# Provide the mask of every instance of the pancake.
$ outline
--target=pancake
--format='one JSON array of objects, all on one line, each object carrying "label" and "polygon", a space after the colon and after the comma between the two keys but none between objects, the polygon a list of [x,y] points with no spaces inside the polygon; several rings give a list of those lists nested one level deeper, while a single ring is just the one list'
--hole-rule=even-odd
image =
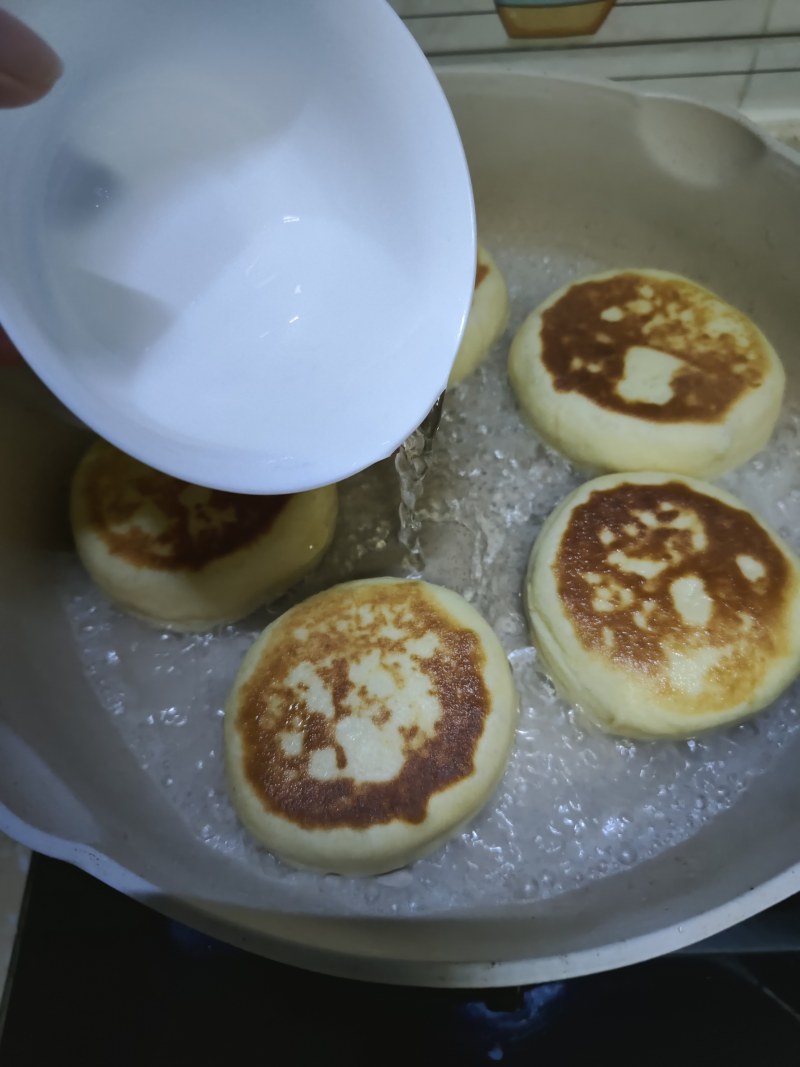
[{"label": "pancake", "polygon": [[730,494],[708,484],[670,474],[643,472],[603,476],[584,485],[559,505],[544,526],[532,550],[525,588],[526,609],[540,657],[563,695],[607,730],[628,736],[680,738],[744,718],[771,703],[800,671],[800,571],[797,558],[785,543]]},{"label": "pancake", "polygon": [[606,471],[662,470],[711,478],[744,462],[766,445],[778,417],[784,390],[784,371],[773,347],[750,319],[709,291],[681,276],[654,270],[624,270],[588,277],[559,290],[525,320],[512,343],[508,372],[522,412],[542,439],[580,466]]},{"label": "pancake", "polygon": [[518,700],[505,654],[491,628],[469,604],[452,591],[418,581],[382,578],[337,585],[290,610],[262,633],[245,657],[225,709],[226,766],[233,799],[243,824],[265,847],[294,866],[347,875],[371,875],[402,867],[436,848],[476,814],[489,798],[505,768],[518,717]]},{"label": "pancake", "polygon": [[465,331],[449,377],[448,386],[452,387],[472,373],[484,359],[496,341],[502,336],[508,322],[509,302],[507,287],[499,268],[490,254],[479,242],[474,291]]},{"label": "pancake", "polygon": [[332,486],[304,493],[271,497],[242,495],[201,488],[153,470],[99,439],[89,449],[74,472],[71,493],[71,520],[76,549],[87,570],[99,587],[123,608],[153,624],[185,631],[200,631],[239,619],[282,593],[317,564],[334,534],[338,491]]}]

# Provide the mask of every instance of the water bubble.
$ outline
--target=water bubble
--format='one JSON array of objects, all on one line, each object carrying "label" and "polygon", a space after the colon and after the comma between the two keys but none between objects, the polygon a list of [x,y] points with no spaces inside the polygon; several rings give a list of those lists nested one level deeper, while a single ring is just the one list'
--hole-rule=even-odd
[{"label": "water bubble", "polygon": [[188,719],[187,715],[174,706],[171,706],[160,710],[159,717],[160,721],[165,725],[170,726],[184,726]]},{"label": "water bubble", "polygon": [[402,869],[379,876],[376,880],[378,884],[396,889],[406,888],[412,885],[413,879],[411,872],[407,869]]}]

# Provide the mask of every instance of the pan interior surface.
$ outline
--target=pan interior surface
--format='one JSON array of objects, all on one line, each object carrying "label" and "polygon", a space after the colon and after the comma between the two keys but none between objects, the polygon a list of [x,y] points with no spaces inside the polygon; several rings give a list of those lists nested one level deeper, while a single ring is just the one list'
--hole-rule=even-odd
[{"label": "pan interior surface", "polygon": [[5,827],[36,847],[73,858],[110,883],[256,951],[329,971],[381,980],[457,985],[542,981],[631,962],[710,934],[787,895],[800,885],[795,815],[800,792],[793,768],[800,730],[797,686],[752,722],[686,743],[632,743],[598,734],[557,698],[537,662],[523,619],[520,594],[529,547],[550,509],[586,477],[538,443],[517,414],[505,370],[509,340],[524,317],[552,291],[585,273],[627,267],[653,267],[688,275],[753,316],[785,361],[788,383],[783,413],[768,449],[722,481],[798,549],[800,542],[800,468],[795,464],[800,420],[796,359],[800,314],[792,280],[800,276],[800,248],[785,220],[800,213],[800,169],[742,122],[692,104],[547,78],[463,70],[443,78],[472,168],[481,241],[492,251],[510,286],[510,328],[481,370],[449,396],[420,504],[424,577],[466,594],[494,627],[509,656],[523,701],[517,747],[497,795],[474,824],[439,852],[408,869],[379,879],[350,880],[292,871],[252,845],[238,826],[225,791],[221,759],[222,705],[242,655],[256,633],[287,604],[338,580],[412,569],[396,546],[398,489],[392,464],[378,466],[342,484],[340,528],[325,564],[278,606],[212,636],[163,634],[119,613],[94,590],[72,554],[66,516],[69,473],[88,440],[21,371],[10,371],[2,400],[0,472],[7,502],[0,523],[4,626],[0,782]]}]

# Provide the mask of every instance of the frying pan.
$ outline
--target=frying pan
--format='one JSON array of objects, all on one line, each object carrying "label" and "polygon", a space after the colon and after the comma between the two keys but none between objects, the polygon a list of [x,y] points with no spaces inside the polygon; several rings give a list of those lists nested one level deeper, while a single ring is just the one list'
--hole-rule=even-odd
[{"label": "frying pan", "polygon": [[[62,572],[72,561],[66,514],[68,476],[89,438],[22,369],[5,372],[0,423],[0,484],[4,503],[0,520],[0,624],[0,828],[32,848],[75,863],[120,890],[174,917],[263,955],[329,973],[380,981],[449,986],[504,985],[552,980],[632,963],[689,944],[738,922],[800,889],[800,782],[793,693],[773,731],[775,758],[731,802],[672,848],[554,893],[413,914],[329,907],[330,883],[266,880],[262,870],[196,831],[171,792],[148,771],[79,654],[80,629],[69,616]],[[507,271],[516,308],[531,307],[547,290],[546,263],[660,267],[693,276],[754,316],[781,354],[788,372],[787,411],[796,403],[800,376],[800,168],[796,158],[740,117],[686,101],[642,94],[623,87],[467,68],[449,68],[442,80],[461,132],[473,176],[480,235]],[[189,744],[197,732],[216,738],[222,722],[201,711],[176,734],[175,745]],[[777,504],[793,492],[791,455],[787,475],[775,491]],[[526,264],[525,285],[514,282],[512,267]],[[154,707],[131,709],[144,719]]]}]

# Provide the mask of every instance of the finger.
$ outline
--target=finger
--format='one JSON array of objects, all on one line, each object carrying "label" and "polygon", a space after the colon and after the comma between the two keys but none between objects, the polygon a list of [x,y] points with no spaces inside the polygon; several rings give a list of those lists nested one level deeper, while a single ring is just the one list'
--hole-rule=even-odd
[{"label": "finger", "polygon": [[60,59],[47,43],[20,21],[6,11],[0,10],[0,107],[19,107],[34,102],[46,94],[62,73],[62,65]]},{"label": "finger", "polygon": [[0,326],[0,367],[12,365],[20,363],[23,360],[18,351],[8,337],[4,330]]}]

